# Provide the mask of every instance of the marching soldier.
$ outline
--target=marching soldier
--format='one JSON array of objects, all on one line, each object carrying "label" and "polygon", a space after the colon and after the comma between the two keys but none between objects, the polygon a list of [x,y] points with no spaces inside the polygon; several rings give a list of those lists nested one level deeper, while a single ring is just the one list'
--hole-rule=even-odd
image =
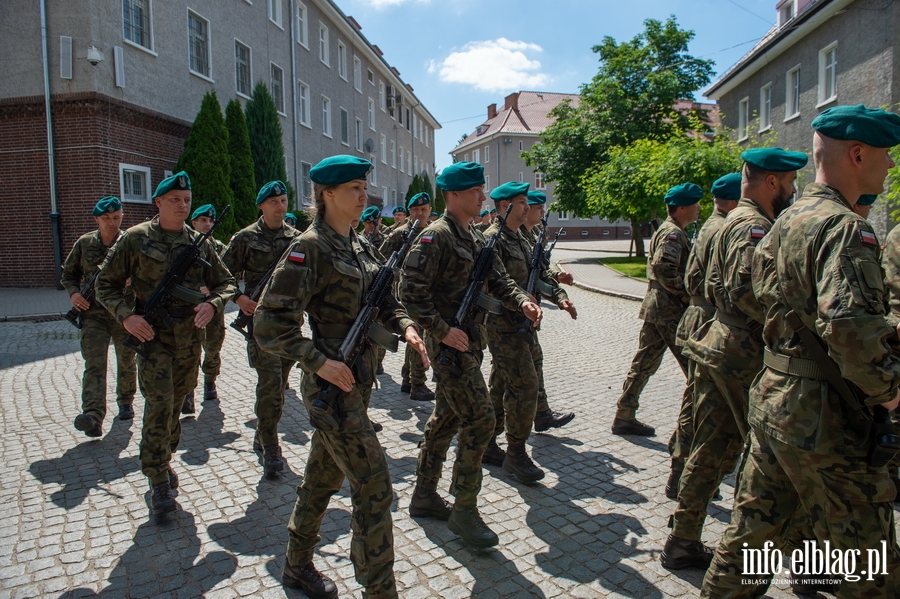
[{"label": "marching soldier", "polygon": [[284,222],[288,225],[296,229],[298,225],[298,219],[293,213],[289,212],[284,215]]},{"label": "marching soldier", "polygon": [[376,206],[370,206],[363,211],[360,221],[364,226],[361,236],[376,249],[381,246],[385,238],[381,230],[381,220],[380,209]]},{"label": "marching soldier", "polygon": [[480,220],[474,224],[474,228],[475,228],[483,233],[491,224],[491,213],[486,209],[482,209],[479,215]]},{"label": "marching soldier", "polygon": [[392,210],[392,216],[394,220],[394,224],[390,227],[382,228],[382,234],[386,237],[392,232],[405,225],[407,221],[407,214],[406,209],[402,206],[395,206]]}]

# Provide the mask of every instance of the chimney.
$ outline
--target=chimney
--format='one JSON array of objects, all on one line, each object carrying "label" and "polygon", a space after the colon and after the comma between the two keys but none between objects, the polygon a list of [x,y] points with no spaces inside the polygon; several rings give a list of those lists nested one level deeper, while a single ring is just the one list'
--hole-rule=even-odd
[{"label": "chimney", "polygon": [[507,96],[504,100],[504,110],[517,109],[517,104],[519,93],[515,92]]},{"label": "chimney", "polygon": [[497,107],[496,103],[493,103],[487,107],[487,119],[491,119],[497,116]]}]

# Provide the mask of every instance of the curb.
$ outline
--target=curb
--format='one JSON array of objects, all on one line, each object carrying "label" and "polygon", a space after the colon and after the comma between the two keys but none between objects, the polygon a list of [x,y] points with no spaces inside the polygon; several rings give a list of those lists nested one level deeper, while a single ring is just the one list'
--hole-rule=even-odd
[{"label": "curb", "polygon": [[47,313],[49,314],[23,315],[4,316],[0,317],[0,322],[46,322],[64,320],[66,314],[60,313]]}]

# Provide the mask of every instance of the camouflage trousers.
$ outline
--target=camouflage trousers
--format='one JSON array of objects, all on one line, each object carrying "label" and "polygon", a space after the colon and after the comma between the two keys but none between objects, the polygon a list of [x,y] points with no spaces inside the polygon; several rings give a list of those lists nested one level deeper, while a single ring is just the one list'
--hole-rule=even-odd
[{"label": "camouflage trousers", "polygon": [[107,411],[107,373],[109,345],[113,341],[117,367],[116,401],[119,406],[132,405],[137,386],[135,353],[120,344],[129,334],[109,313],[104,312],[99,314],[85,316],[80,334],[81,353],[85,363],[85,368],[82,381],[82,413],[94,415],[101,423],[104,419]]},{"label": "camouflage trousers", "polygon": [[407,380],[413,385],[425,384],[427,380],[426,370],[419,354],[412,346],[406,343],[405,354],[405,358],[401,373],[403,380]]},{"label": "camouflage trousers", "polygon": [[205,328],[202,344],[204,355],[201,369],[204,375],[205,381],[214,382],[220,373],[221,363],[220,352],[224,342],[225,332],[225,315],[224,310],[215,316]]},{"label": "camouflage trousers", "polygon": [[257,431],[261,444],[265,447],[278,443],[278,424],[282,416],[284,403],[284,393],[294,362],[264,351],[260,347],[255,338],[250,338],[247,346],[249,363],[257,372],[258,380],[256,388],[256,394],[255,413],[257,417]]},{"label": "camouflage trousers", "polygon": [[[623,386],[623,392],[617,403],[616,419],[633,420],[639,407],[639,398],[650,377],[658,370],[667,348],[671,351],[687,376],[687,359],[675,345],[677,321],[651,322],[645,320],[639,333],[639,348],[635,355]],[[683,398],[683,403],[691,401],[686,388]]]},{"label": "camouflage trousers", "polygon": [[180,411],[185,396],[196,387],[201,350],[199,341],[181,348],[159,341],[157,337],[143,344],[149,358],[138,357],[138,375],[141,392],[145,398],[140,455],[143,474],[150,479],[152,485],[168,480],[168,464],[179,443],[181,434]]},{"label": "camouflage trousers", "polygon": [[676,427],[668,443],[668,450],[671,457],[671,470],[683,471],[687,459],[690,454],[694,440],[695,428],[695,407],[697,395],[696,380],[696,362],[688,359],[687,372],[687,383],[683,396]]},{"label": "camouflage trousers", "polygon": [[535,417],[540,381],[536,367],[537,356],[540,352],[540,346],[536,343],[529,343],[527,339],[518,333],[490,332],[489,348],[492,358],[489,393],[496,420],[494,434],[498,435],[505,430],[507,439],[510,444],[524,444],[530,435]]},{"label": "camouflage trousers", "polygon": [[[536,408],[536,415],[550,410],[544,382],[543,361],[543,352],[537,334],[534,330],[535,344],[531,349],[531,353],[538,380],[538,392]],[[492,368],[489,377],[488,385],[497,423],[495,430],[497,436],[503,431],[505,416],[502,399],[498,401],[494,399],[496,393],[505,392],[504,384],[494,367],[492,357]]]},{"label": "camouflage trousers", "polygon": [[[366,413],[372,386],[356,384],[352,391],[341,396],[341,406],[346,418],[341,431],[329,432],[317,429],[313,433],[303,481],[297,490],[298,497],[288,523],[289,539],[286,558],[294,565],[304,565],[312,561],[315,547],[320,540],[319,531],[331,497],[340,490],[345,478],[349,481],[352,505],[350,555],[357,582],[364,587],[369,597],[398,598],[393,571],[394,555],[392,521],[390,510],[393,498],[392,484],[386,457]],[[319,389],[315,376],[305,374],[301,386],[304,404],[309,408]]]},{"label": "camouflage trousers", "polygon": [[[880,550],[885,540],[888,565],[881,564],[888,575],[861,576],[859,581],[842,580],[835,591],[838,598],[894,598],[900,585],[900,550],[897,544],[892,501],[896,492],[885,468],[873,468],[867,464],[865,447],[857,456],[816,453],[782,443],[761,430],[753,428],[750,435],[750,447],[737,488],[731,519],[703,581],[701,598],[759,597],[765,593],[772,577],[765,575],[747,576],[744,572],[744,549],[763,549],[766,540],[783,552],[784,568],[791,566],[791,551],[785,551],[795,513],[803,511],[810,517],[818,549],[823,550],[825,540],[844,557],[849,550],[856,550],[856,575],[867,568],[868,550]],[[757,584],[744,584],[747,578],[764,581]]]},{"label": "camouflage trousers", "polygon": [[457,435],[458,450],[454,465],[450,490],[460,505],[475,505],[481,488],[483,475],[481,461],[484,452],[494,432],[495,417],[481,370],[483,351],[471,344],[468,352],[458,354],[458,363],[461,373],[458,377],[436,361],[441,349],[438,343],[429,337],[426,342],[437,379],[435,404],[433,412],[426,424],[416,468],[417,486],[427,490],[436,490],[453,436]]}]

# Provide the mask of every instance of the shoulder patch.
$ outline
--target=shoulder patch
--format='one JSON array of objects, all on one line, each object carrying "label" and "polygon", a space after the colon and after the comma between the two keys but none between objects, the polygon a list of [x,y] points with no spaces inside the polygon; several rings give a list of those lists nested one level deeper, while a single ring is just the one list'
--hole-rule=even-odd
[{"label": "shoulder patch", "polygon": [[229,243],[233,241],[236,238],[237,234],[238,233],[236,233],[232,235],[229,241]]},{"label": "shoulder patch", "polygon": [[420,238],[421,243],[432,243],[433,239],[433,235],[424,235]]},{"label": "shoulder patch", "polygon": [[305,262],[305,253],[301,252],[292,250],[288,255],[288,259],[292,262],[300,263],[301,264]]},{"label": "shoulder patch", "polygon": [[877,238],[874,233],[866,230],[861,229],[860,232],[861,242],[866,245],[878,246],[878,242]]},{"label": "shoulder patch", "polygon": [[676,240],[678,239],[678,235],[675,233],[671,233],[666,237],[670,240]]},{"label": "shoulder patch", "polygon": [[753,226],[750,230],[751,239],[757,240],[765,237],[766,233],[765,229],[761,227]]}]

